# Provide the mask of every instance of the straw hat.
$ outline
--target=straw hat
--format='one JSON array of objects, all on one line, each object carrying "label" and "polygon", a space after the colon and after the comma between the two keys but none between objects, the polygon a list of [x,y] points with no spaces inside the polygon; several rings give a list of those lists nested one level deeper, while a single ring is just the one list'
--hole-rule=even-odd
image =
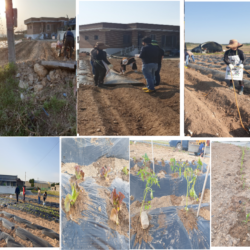
[{"label": "straw hat", "polygon": [[103,50],[104,49],[108,48],[110,46],[108,46],[101,42],[97,42],[95,46],[93,47],[95,48]]},{"label": "straw hat", "polygon": [[229,41],[229,45],[225,47],[228,48],[236,48],[237,47],[238,48],[243,46],[243,44],[241,44],[235,39],[233,39]]}]

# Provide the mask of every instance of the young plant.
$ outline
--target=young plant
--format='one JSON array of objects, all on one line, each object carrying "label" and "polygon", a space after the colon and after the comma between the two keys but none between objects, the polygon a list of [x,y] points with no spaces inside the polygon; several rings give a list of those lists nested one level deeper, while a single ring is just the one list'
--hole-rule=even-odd
[{"label": "young plant", "polygon": [[134,162],[136,162],[137,161],[136,157],[133,157]]},{"label": "young plant", "polygon": [[84,178],[84,173],[81,169],[80,171],[80,166],[76,165],[75,168],[75,173],[76,177],[78,180],[81,179],[83,180]]},{"label": "young plant", "polygon": [[153,198],[153,191],[152,186],[154,185],[158,185],[160,187],[157,176],[153,173],[147,172],[147,169],[141,169],[138,173],[137,175],[141,175],[141,177],[142,181],[146,180],[146,186],[143,195],[143,199],[141,208],[140,213],[141,214],[144,205],[145,210],[147,210],[151,208],[150,201],[146,202],[145,201],[145,200],[147,196],[148,192],[150,192],[150,196],[152,200]]},{"label": "young plant", "polygon": [[163,158],[161,160],[162,166],[165,166],[165,162]]},{"label": "young plant", "polygon": [[125,165],[124,168],[122,170],[125,175],[128,175],[128,171],[129,171]]},{"label": "young plant", "polygon": [[176,158],[171,158],[170,161],[171,170],[174,172],[179,172],[179,177],[181,177],[182,170],[183,172],[188,165],[189,165],[188,161],[183,162],[179,161],[179,162],[174,159]]},{"label": "young plant", "polygon": [[184,171],[184,176],[187,182],[187,188],[186,201],[186,205],[185,210],[188,211],[188,197],[190,194],[190,198],[191,197],[198,200],[198,196],[197,196],[195,191],[194,188],[197,178],[197,176],[192,168],[188,167],[186,167]]},{"label": "young plant", "polygon": [[68,212],[70,211],[70,206],[73,206],[75,203],[80,192],[77,192],[76,188],[74,184],[72,184],[71,187],[72,191],[71,195],[69,194],[67,194],[67,195],[64,202],[65,207],[65,211]]},{"label": "young plant", "polygon": [[101,177],[105,178],[106,179],[108,175],[108,174],[111,170],[109,166],[107,167],[105,166],[101,168],[100,173]]},{"label": "young plant", "polygon": [[142,157],[144,161],[144,163],[146,163],[150,161],[150,160],[147,154],[145,153],[146,154],[142,156]]},{"label": "young plant", "polygon": [[119,224],[118,214],[121,209],[121,205],[124,198],[125,198],[124,193],[123,195],[120,191],[118,195],[116,192],[116,189],[114,189],[111,194],[111,199],[112,205],[113,207],[111,211],[110,220],[111,220],[117,224],[118,226]]},{"label": "young plant", "polygon": [[246,216],[246,220],[242,222],[247,223],[248,223],[250,215],[250,214],[249,212]]},{"label": "young plant", "polygon": [[200,158],[199,159],[197,163],[197,169],[201,170],[202,164],[202,162]]}]

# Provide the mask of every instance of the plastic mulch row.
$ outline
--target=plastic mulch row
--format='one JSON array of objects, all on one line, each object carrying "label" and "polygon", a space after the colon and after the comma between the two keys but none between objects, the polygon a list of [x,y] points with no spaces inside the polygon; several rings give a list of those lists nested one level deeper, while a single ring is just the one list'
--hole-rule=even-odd
[{"label": "plastic mulch row", "polygon": [[[99,195],[98,189],[104,189],[106,188],[98,185],[93,178],[87,177],[83,182],[79,184],[88,193],[91,205],[89,205],[87,210],[82,212],[83,219],[79,219],[79,224],[67,219],[65,213],[62,209],[62,249],[67,249],[71,248],[78,249],[129,249],[129,231],[128,233],[128,237],[121,235],[116,231],[110,228],[108,225],[109,216],[106,211],[106,201],[102,198]],[[116,178],[107,190],[112,191],[115,187],[117,192],[122,192],[126,198],[122,201],[129,207],[129,183],[124,181],[119,178]],[[62,174],[62,196],[65,200],[67,194],[71,193],[71,188],[69,183],[70,175],[66,174]],[[101,212],[97,209],[101,206]]]}]

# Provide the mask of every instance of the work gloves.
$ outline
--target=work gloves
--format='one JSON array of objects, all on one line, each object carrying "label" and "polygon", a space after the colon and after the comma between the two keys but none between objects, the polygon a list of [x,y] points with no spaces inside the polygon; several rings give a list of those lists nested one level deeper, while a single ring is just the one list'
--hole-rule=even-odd
[{"label": "work gloves", "polygon": [[244,67],[243,63],[242,65],[241,63],[238,67],[241,69],[245,68]]},{"label": "work gloves", "polygon": [[234,65],[230,64],[228,65],[231,70],[234,68]]}]

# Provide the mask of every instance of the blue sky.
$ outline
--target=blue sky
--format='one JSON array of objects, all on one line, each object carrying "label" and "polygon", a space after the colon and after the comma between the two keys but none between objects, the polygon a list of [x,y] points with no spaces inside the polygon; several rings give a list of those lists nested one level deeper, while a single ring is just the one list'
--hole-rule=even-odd
[{"label": "blue sky", "polygon": [[[26,26],[23,21],[31,17],[67,17],[67,14],[70,18],[74,18],[76,15],[76,0],[13,0],[13,8],[17,8],[18,10],[18,25],[17,30],[22,29],[26,29]],[[5,0],[0,0],[0,18],[1,16],[0,22],[2,21],[3,22],[4,32],[6,31],[6,27],[5,10],[4,12],[5,6]]]},{"label": "blue sky", "polygon": [[[180,25],[180,1],[79,1],[79,12],[77,16],[77,26],[79,25],[102,22],[125,23],[134,23],[136,22],[157,24]],[[78,35],[78,28],[77,33]]]},{"label": "blue sky", "polygon": [[188,42],[200,43],[208,41],[214,41],[223,44],[227,44],[230,39],[236,39],[242,43],[246,43],[250,42],[249,28],[250,20],[249,18],[250,2],[185,2],[185,41]]},{"label": "blue sky", "polygon": [[0,174],[14,175],[18,175],[18,177],[25,181],[25,170],[26,172],[26,181],[33,178],[35,179],[39,178],[39,180],[44,181],[55,182],[59,182],[60,165],[59,160],[59,138],[43,138],[21,137],[9,137],[3,138],[3,136],[0,140]]}]

